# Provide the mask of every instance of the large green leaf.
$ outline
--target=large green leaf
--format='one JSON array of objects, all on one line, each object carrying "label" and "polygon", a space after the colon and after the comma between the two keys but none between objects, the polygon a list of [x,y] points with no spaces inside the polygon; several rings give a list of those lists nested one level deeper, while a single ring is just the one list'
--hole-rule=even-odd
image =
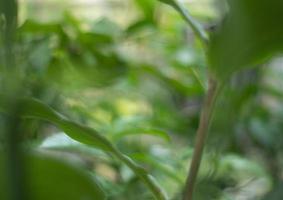
[{"label": "large green leaf", "polygon": [[[106,198],[104,193],[94,179],[79,168],[67,163],[58,160],[49,156],[37,154],[30,154],[24,156],[24,161],[25,165],[24,168],[26,173],[25,178],[26,183],[25,186],[26,190],[25,190],[30,200],[59,200],[63,199],[74,200],[82,199],[97,200],[103,200]],[[4,156],[1,153],[0,158],[0,199],[7,199],[7,182],[6,178],[8,178],[7,174],[5,174],[6,169]]]},{"label": "large green leaf", "polygon": [[29,117],[38,118],[49,121],[54,124],[60,128],[68,135],[75,140],[76,140],[82,143],[97,147],[103,150],[108,151],[112,151],[113,148],[110,142],[95,131],[95,130],[77,123],[71,121],[67,119],[66,118],[42,103],[36,100],[32,99],[27,99],[23,100],[23,116],[25,117]]},{"label": "large green leaf", "polygon": [[75,140],[93,147],[98,148],[111,154],[120,160],[128,166],[148,187],[154,195],[158,200],[166,200],[167,196],[157,183],[153,177],[149,175],[147,171],[143,168],[137,164],[131,159],[122,153],[114,146],[111,143],[108,139],[100,134],[95,130],[91,128],[77,123],[69,120],[65,117],[52,109],[48,106],[37,100],[25,98],[26,99],[21,100],[21,106],[23,109],[21,113],[22,117],[26,117],[37,118],[49,121],[65,132],[69,136]]},{"label": "large green leaf", "polygon": [[220,78],[228,78],[234,71],[258,64],[262,62],[274,54],[283,50],[283,26],[282,22],[283,18],[283,0],[230,0],[229,3],[230,9],[221,27],[212,35],[209,50],[209,60],[212,71]]}]

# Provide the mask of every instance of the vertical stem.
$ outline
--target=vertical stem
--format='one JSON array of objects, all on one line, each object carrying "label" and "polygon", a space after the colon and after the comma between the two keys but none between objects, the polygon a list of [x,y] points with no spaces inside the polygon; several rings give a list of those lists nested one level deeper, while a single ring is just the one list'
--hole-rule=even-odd
[{"label": "vertical stem", "polygon": [[208,36],[206,32],[200,24],[194,19],[186,8],[181,4],[177,1],[175,1],[172,5],[180,14],[187,23],[192,29],[195,34],[201,41],[204,45],[206,48],[207,44],[208,46],[209,40]]},{"label": "vertical stem", "polygon": [[6,158],[7,184],[7,198],[10,200],[27,200],[24,178],[24,161],[21,146],[21,136],[19,112],[21,110],[21,106],[16,99],[18,95],[22,95],[22,85],[19,79],[16,63],[15,45],[18,13],[18,0],[0,0],[0,18],[1,16],[0,39],[1,49],[3,49],[3,54],[1,54],[1,64],[4,67],[1,74],[1,89],[5,96],[4,101],[7,106],[8,113],[5,117],[4,130],[5,136]]},{"label": "vertical stem", "polygon": [[[211,118],[218,90],[217,81],[210,77],[209,80],[209,88],[207,93],[205,97],[204,103],[201,114],[198,130],[197,129],[196,144],[194,150],[192,161],[188,176],[186,182],[184,195],[182,200],[192,200],[194,187],[196,180],[201,160],[205,143],[208,133],[209,125]],[[173,0],[172,1],[162,0],[161,1],[166,3],[174,7],[192,29],[195,34],[200,40],[203,44],[206,49],[209,43],[209,38],[207,33],[197,21],[192,17],[187,9],[183,5],[178,2]]]},{"label": "vertical stem", "polygon": [[13,109],[10,109],[9,116],[6,117],[6,144],[7,147],[6,152],[6,163],[7,173],[8,181],[7,179],[8,191],[8,196],[9,200],[26,200],[25,184],[24,179],[25,179],[24,174],[25,169],[24,168],[24,164],[22,152],[20,145],[21,138],[20,123],[19,115],[18,110],[19,105],[16,101],[14,105],[17,108]]},{"label": "vertical stem", "polygon": [[0,14],[1,16],[3,12],[4,19],[3,30],[2,28],[3,33],[1,35],[3,43],[4,55],[3,60],[4,58],[4,63],[5,67],[10,68],[15,68],[14,64],[15,62],[14,55],[13,57],[14,51],[14,43],[17,25],[18,11],[18,4],[17,0],[0,0],[1,11]]},{"label": "vertical stem", "polygon": [[197,129],[196,142],[192,160],[188,176],[186,181],[185,190],[183,198],[183,200],[192,200],[194,188],[197,177],[198,172],[202,157],[203,151],[209,128],[209,124],[211,120],[212,115],[214,106],[218,91],[218,88],[217,81],[210,77],[209,82],[209,86],[208,91],[205,97],[201,113],[198,130]]}]

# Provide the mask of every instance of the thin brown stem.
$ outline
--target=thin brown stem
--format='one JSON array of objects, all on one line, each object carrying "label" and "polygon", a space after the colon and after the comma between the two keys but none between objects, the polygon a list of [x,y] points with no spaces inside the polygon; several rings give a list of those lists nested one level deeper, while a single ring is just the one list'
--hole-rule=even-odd
[{"label": "thin brown stem", "polygon": [[192,200],[194,188],[197,177],[198,172],[202,157],[203,151],[209,128],[209,124],[211,120],[212,115],[214,106],[218,91],[218,88],[217,81],[210,77],[209,82],[208,91],[205,97],[201,113],[199,125],[197,132],[196,138],[196,142],[195,146],[192,160],[188,176],[186,181],[185,190],[183,198],[183,200]]}]

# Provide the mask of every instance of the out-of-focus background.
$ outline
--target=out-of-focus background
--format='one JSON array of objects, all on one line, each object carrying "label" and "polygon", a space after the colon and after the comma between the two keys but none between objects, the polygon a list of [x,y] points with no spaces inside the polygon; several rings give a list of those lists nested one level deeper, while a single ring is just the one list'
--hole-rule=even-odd
[{"label": "out-of-focus background", "polygon": [[[170,199],[180,199],[192,154],[193,147],[202,101],[207,85],[205,52],[200,42],[178,14],[171,8],[155,0],[19,0],[19,36],[17,42],[19,52],[17,60],[18,64],[27,73],[26,93],[48,104],[71,119],[94,128],[104,135],[123,152],[147,169],[157,180],[169,195]],[[195,196],[195,200],[282,200],[283,175],[283,60],[279,55],[262,66],[238,72],[225,86],[217,104],[197,184]],[[37,120],[25,119],[21,126],[27,145],[60,158],[79,164],[99,182],[109,199],[118,200],[143,200],[152,199],[151,194],[132,171],[119,161],[101,151],[74,141],[52,125]],[[221,20],[227,10],[226,1],[218,0],[181,0],[192,14],[207,30],[211,30]]]}]

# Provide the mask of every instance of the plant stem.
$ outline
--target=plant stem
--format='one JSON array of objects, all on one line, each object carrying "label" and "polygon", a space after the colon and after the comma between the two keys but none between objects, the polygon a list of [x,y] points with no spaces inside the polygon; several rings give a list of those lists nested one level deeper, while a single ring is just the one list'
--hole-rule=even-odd
[{"label": "plant stem", "polygon": [[185,190],[183,198],[183,200],[192,200],[193,196],[194,187],[197,177],[198,172],[202,157],[204,147],[206,139],[208,134],[209,126],[211,120],[214,107],[217,95],[219,90],[218,91],[218,86],[217,81],[210,77],[209,80],[208,91],[205,97],[201,113],[198,130],[197,129],[196,142],[192,160],[188,176],[186,181]]},{"label": "plant stem", "polygon": [[[208,134],[210,121],[211,121],[213,111],[216,99],[218,92],[218,83],[214,78],[210,77],[208,84],[208,90],[204,100],[200,118],[199,125],[196,136],[196,142],[195,146],[192,160],[190,168],[186,182],[183,200],[192,200],[193,196],[194,188],[201,161],[206,139]],[[182,4],[178,3],[178,1],[174,1],[171,5],[177,10],[192,29],[196,36],[200,39],[206,49],[209,43],[209,38],[206,32],[200,24],[191,16],[189,12]]]},{"label": "plant stem", "polygon": [[[199,125],[196,136],[196,142],[195,146],[192,160],[188,176],[186,180],[185,189],[184,193],[183,200],[192,200],[194,188],[202,157],[204,147],[206,139],[208,134],[209,126],[211,120],[214,107],[216,99],[218,92],[218,83],[214,78],[210,77],[208,84],[208,90],[204,100],[200,118]],[[200,39],[203,44],[206,49],[209,44],[209,39],[208,35],[201,25],[192,17],[187,9],[181,4],[177,1],[173,1],[170,5],[174,7],[181,15],[188,24],[192,29],[195,35]]]},{"label": "plant stem", "polygon": [[207,47],[209,40],[208,36],[206,32],[200,24],[191,16],[189,12],[183,5],[176,1],[174,1],[174,3],[172,5],[181,15],[188,24],[192,29],[195,34],[202,42]]},{"label": "plant stem", "polygon": [[168,198],[166,194],[158,184],[153,177],[148,174],[145,170],[134,162],[128,157],[121,153],[118,149],[114,148],[113,147],[113,152],[112,154],[125,163],[132,171],[136,173],[136,174],[149,188],[150,189],[157,200],[168,200]]},{"label": "plant stem", "polygon": [[18,17],[18,0],[0,0],[0,16],[3,23],[0,28],[0,41],[1,49],[3,52],[0,63],[3,68],[1,76],[1,89],[5,96],[1,103],[6,102],[8,113],[4,118],[4,123],[3,130],[5,138],[5,159],[7,178],[7,198],[10,200],[24,200],[28,199],[26,191],[25,178],[25,173],[23,153],[21,147],[22,131],[20,125],[21,121],[19,117],[21,106],[15,96],[23,94],[21,81],[19,80],[16,62],[15,45]]},{"label": "plant stem", "polygon": [[26,200],[27,196],[25,188],[25,173],[24,162],[22,150],[20,146],[21,135],[20,126],[19,128],[20,120],[18,114],[18,105],[14,104],[17,109],[11,109],[9,116],[5,118],[6,131],[5,129],[6,135],[6,168],[8,177],[7,184],[9,188],[8,197],[11,200]]}]

